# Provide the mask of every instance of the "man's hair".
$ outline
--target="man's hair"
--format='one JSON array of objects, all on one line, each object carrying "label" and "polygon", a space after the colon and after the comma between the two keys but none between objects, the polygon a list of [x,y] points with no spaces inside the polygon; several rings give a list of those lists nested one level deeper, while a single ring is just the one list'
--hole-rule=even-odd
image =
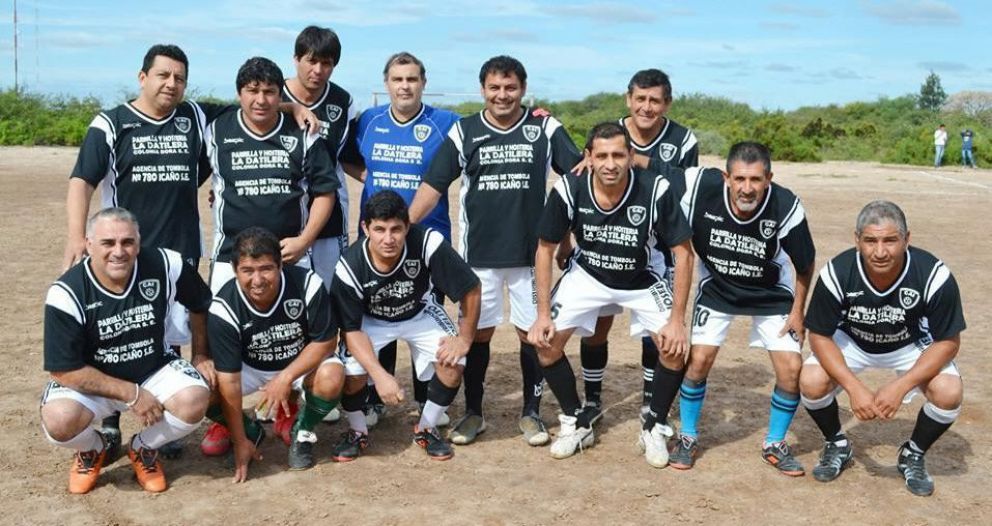
[{"label": "man's hair", "polygon": [[906,218],[904,212],[895,203],[884,200],[875,200],[864,206],[857,216],[855,235],[860,237],[866,227],[874,225],[879,225],[890,221],[894,223],[901,236],[905,238],[908,233],[908,227]]},{"label": "man's hair", "polygon": [[377,220],[386,221],[392,219],[400,219],[404,224],[409,224],[409,217],[407,204],[399,194],[392,190],[383,190],[376,193],[366,201],[362,208],[362,215],[366,226],[370,225],[372,221]]},{"label": "man's hair", "polygon": [[236,269],[242,258],[257,259],[268,255],[275,261],[277,265],[281,266],[281,251],[278,237],[270,231],[262,227],[252,226],[243,230],[235,237],[233,247],[232,260]]},{"label": "man's hair", "polygon": [[663,87],[663,98],[665,102],[671,102],[672,98],[672,86],[668,75],[659,69],[651,68],[636,72],[629,81],[627,93],[632,94],[634,87],[643,89],[657,87]]},{"label": "man's hair", "polygon": [[765,167],[765,176],[772,172],[771,157],[769,149],[763,144],[752,141],[743,141],[735,144],[730,148],[726,163],[726,170],[730,174],[732,165],[737,162],[742,162],[746,164],[752,164],[760,161]]},{"label": "man's hair", "polygon": [[134,226],[135,231],[140,233],[138,221],[134,215],[126,209],[121,207],[109,207],[100,210],[92,215],[87,221],[85,231],[86,237],[92,237],[94,226],[100,219],[106,219],[128,222]]},{"label": "man's hair", "polygon": [[263,57],[254,57],[249,59],[239,68],[236,79],[236,87],[239,94],[244,86],[254,83],[275,85],[281,88],[284,82],[284,78],[281,69],[272,61]]},{"label": "man's hair", "polygon": [[595,139],[611,139],[618,136],[623,136],[625,147],[629,150],[632,146],[628,131],[616,121],[606,121],[595,125],[588,134],[585,149],[591,151],[593,143]]},{"label": "man's hair", "polygon": [[939,123],[939,127],[945,127],[945,124],[941,123],[940,125]]},{"label": "man's hair", "polygon": [[383,72],[384,80],[388,80],[388,73],[390,68],[395,65],[405,65],[414,64],[419,66],[421,80],[425,80],[426,76],[426,71],[423,62],[411,53],[405,51],[401,51],[392,55],[387,60]]},{"label": "man's hair", "polygon": [[321,59],[328,58],[332,60],[335,67],[339,64],[341,53],[341,43],[336,33],[332,30],[328,28],[323,28],[312,25],[303,29],[295,41],[294,57],[298,59],[306,56],[311,55],[315,58]]},{"label": "man's hair", "polygon": [[479,78],[480,84],[484,85],[487,76],[491,74],[499,74],[503,76],[515,75],[522,85],[526,85],[527,74],[523,64],[518,60],[512,57],[504,55],[500,55],[491,58],[484,63],[480,69]]},{"label": "man's hair", "polygon": [[141,71],[147,74],[154,63],[155,57],[162,56],[181,62],[186,70],[188,76],[189,65],[187,56],[178,46],[169,44],[157,44],[150,47],[146,53],[143,60]]}]

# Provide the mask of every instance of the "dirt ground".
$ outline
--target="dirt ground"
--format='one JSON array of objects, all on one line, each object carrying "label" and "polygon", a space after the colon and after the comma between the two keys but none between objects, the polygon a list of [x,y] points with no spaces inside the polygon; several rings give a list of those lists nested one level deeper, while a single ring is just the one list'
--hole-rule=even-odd
[{"label": "dirt ground", "polygon": [[[778,474],[759,459],[773,378],[765,351],[744,348],[745,324],[737,323],[709,379],[709,392],[700,425],[702,453],[695,468],[686,472],[648,467],[636,446],[640,381],[640,344],[626,336],[627,319],[618,320],[613,332],[604,396],[609,409],[597,430],[596,446],[564,462],[551,459],[546,448],[531,448],[522,441],[515,425],[521,401],[517,345],[509,326],[498,329],[487,385],[488,430],[475,445],[457,447],[455,457],[446,463],[430,461],[411,441],[415,405],[394,409],[373,432],[373,447],[355,463],[335,464],[327,457],[344,423],[319,427],[321,464],[306,472],[287,472],[285,445],[271,438],[263,445],[264,461],[252,465],[250,482],[233,486],[230,467],[222,460],[203,458],[196,447],[204,427],[186,439],[185,458],[165,464],[171,488],[160,496],[143,493],[123,459],[104,469],[99,486],[88,496],[70,496],[65,490],[71,454],[47,444],[40,429],[37,404],[47,374],[42,370],[42,307],[46,288],[58,275],[64,244],[66,180],[77,150],[68,148],[0,148],[0,193],[7,204],[0,212],[0,275],[9,277],[0,307],[0,425],[0,505],[4,524],[226,524],[311,524],[316,521],[377,524],[452,524],[647,523],[651,522],[808,524],[843,523],[905,524],[978,523],[991,498],[990,412],[992,368],[988,353],[992,284],[979,273],[992,261],[989,229],[981,226],[992,200],[992,172],[951,167],[939,170],[865,163],[775,164],[776,179],[803,197],[818,250],[818,266],[851,244],[854,216],[867,200],[884,197],[898,202],[908,214],[913,244],[933,251],[949,265],[961,286],[967,323],[958,361],[967,391],[961,418],[928,454],[928,466],[937,483],[931,499],[909,495],[895,467],[896,448],[908,437],[921,403],[920,396],[889,422],[856,423],[841,396],[842,417],[855,448],[855,463],[836,481],[822,485],[809,476],[793,479]],[[789,437],[807,470],[815,464],[822,441],[811,419],[800,409]],[[556,431],[556,404],[549,392],[542,407],[545,419]],[[408,359],[401,358],[400,380],[409,385]],[[876,386],[889,377],[876,371],[867,377]],[[135,421],[124,416],[125,437],[135,430]],[[577,343],[572,342],[570,354],[578,371]],[[460,396],[450,413],[460,415],[464,403]],[[351,190],[357,204],[357,185]]]}]

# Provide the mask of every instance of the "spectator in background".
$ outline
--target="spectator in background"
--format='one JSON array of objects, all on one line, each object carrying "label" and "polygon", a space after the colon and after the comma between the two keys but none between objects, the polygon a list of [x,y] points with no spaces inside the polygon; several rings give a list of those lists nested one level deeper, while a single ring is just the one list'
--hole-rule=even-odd
[{"label": "spectator in background", "polygon": [[939,168],[942,164],[942,160],[948,137],[944,124],[940,124],[938,128],[934,133],[935,154],[934,165],[935,168]]},{"label": "spectator in background", "polygon": [[974,158],[972,149],[973,147],[973,130],[967,129],[961,132],[962,143],[961,150],[961,159],[962,165],[969,166],[976,169],[976,164]]}]

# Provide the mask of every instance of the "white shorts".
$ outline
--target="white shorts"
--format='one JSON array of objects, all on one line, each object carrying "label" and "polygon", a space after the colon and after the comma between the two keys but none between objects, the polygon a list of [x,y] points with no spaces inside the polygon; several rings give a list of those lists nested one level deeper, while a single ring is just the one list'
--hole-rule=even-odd
[{"label": "white shorts", "polygon": [[[664,256],[663,252],[651,247],[649,254],[649,268],[657,274],[661,275],[667,284],[670,290],[674,290],[673,285],[673,268],[666,267]],[[599,310],[599,317],[615,316],[623,313],[623,308],[617,305],[608,305]]]},{"label": "white shorts", "polygon": [[[422,381],[429,381],[434,374],[434,364],[437,360],[436,355],[441,337],[457,335],[457,328],[443,308],[431,301],[423,310],[411,319],[399,322],[388,322],[365,316],[362,323],[362,330],[371,340],[373,349],[377,358],[380,350],[392,341],[401,340],[406,342],[411,351],[411,361],[417,373],[417,378]],[[341,346],[347,376],[366,376],[367,372],[357,359]],[[463,366],[466,361],[464,356],[458,363]]]},{"label": "white shorts", "polygon": [[472,268],[481,281],[481,310],[478,330],[499,326],[504,320],[503,311],[504,301],[503,286],[507,286],[510,299],[510,322],[519,329],[527,332],[536,320],[536,286],[533,267],[514,267],[510,268]]},{"label": "white shorts", "polygon": [[[242,394],[246,395],[254,393],[263,387],[273,378],[283,371],[265,371],[256,369],[251,367],[246,364],[242,364],[241,379]],[[293,380],[292,387],[295,391],[303,392],[303,380],[309,372]],[[341,360],[336,354],[323,360],[318,366],[319,367],[329,363],[343,365]]]},{"label": "white shorts", "polygon": [[[752,322],[748,340],[750,347],[760,347],[770,351],[780,351],[801,352],[801,348],[797,337],[790,333],[778,336],[788,319],[788,315],[771,315],[763,316],[755,315],[750,317]],[[731,323],[738,315],[723,313],[697,304],[694,311],[690,344],[694,345],[721,346],[727,336]]]},{"label": "white shorts", "polygon": [[[191,387],[200,387],[208,390],[207,384],[197,370],[187,361],[180,358],[172,361],[161,368],[141,384],[142,388],[150,392],[160,403],[164,403],[181,390]],[[116,412],[126,412],[130,409],[124,401],[82,393],[61,385],[51,380],[46,386],[41,399],[42,406],[53,400],[68,399],[76,401],[93,413],[95,420],[100,420]]]},{"label": "white shorts", "polygon": [[588,336],[594,333],[597,318],[604,306],[615,305],[631,309],[630,336],[646,336],[652,333],[657,333],[668,320],[672,301],[672,296],[666,283],[658,281],[647,289],[623,290],[606,287],[576,264],[562,276],[555,288],[552,298],[552,316],[557,330],[575,329],[575,335]]},{"label": "white shorts", "polygon": [[325,289],[329,291],[331,282],[334,275],[335,267],[340,257],[347,248],[348,244],[348,240],[346,235],[336,237],[317,239],[312,246],[310,251],[311,255],[311,263],[313,271],[322,279]]},{"label": "white shorts", "polygon": [[[209,283],[212,294],[216,295],[227,282],[235,278],[234,266],[232,262],[219,262],[215,261],[211,263],[210,279]],[[295,263],[296,266],[309,270],[311,269],[311,262],[309,254],[305,254],[302,258]]]}]

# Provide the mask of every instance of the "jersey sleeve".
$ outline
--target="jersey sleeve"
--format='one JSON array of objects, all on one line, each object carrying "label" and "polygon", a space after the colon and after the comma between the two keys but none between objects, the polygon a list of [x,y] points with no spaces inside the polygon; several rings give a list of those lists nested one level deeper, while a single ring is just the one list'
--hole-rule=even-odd
[{"label": "jersey sleeve", "polygon": [[333,339],[337,333],[337,325],[333,315],[329,297],[320,278],[316,273],[310,272],[306,281],[306,292],[307,330],[310,341],[323,342]]},{"label": "jersey sleeve", "polygon": [[179,254],[171,251],[165,251],[170,264],[170,273],[178,274],[174,280],[176,291],[176,300],[190,311],[196,313],[206,312],[210,306],[212,295],[209,287],[199,274],[197,270],[183,260]]},{"label": "jersey sleeve", "polygon": [[568,173],[577,164],[584,158],[582,154],[568,135],[564,127],[555,118],[549,117],[546,129],[549,136],[552,167],[557,173],[562,174]]},{"label": "jersey sleeve", "polygon": [[76,163],[70,177],[82,179],[94,187],[105,177],[110,166],[114,136],[113,127],[105,115],[101,113],[94,118],[88,129],[78,153]]},{"label": "jersey sleeve", "polygon": [[348,132],[344,138],[344,142],[338,156],[338,161],[359,165],[364,165],[365,161],[361,153],[358,142],[358,131],[362,120],[360,116],[353,121],[349,127]]},{"label": "jersey sleeve", "polygon": [[662,193],[654,200],[655,218],[653,226],[657,238],[665,245],[670,247],[675,246],[689,239],[692,235],[692,231],[680,205],[680,197],[672,188],[672,184],[660,175],[656,180],[655,187],[655,194]]},{"label": "jersey sleeve", "polygon": [[934,340],[945,340],[953,337],[966,328],[959,288],[954,277],[943,263],[939,263],[935,270],[927,291],[926,315],[930,333]]},{"label": "jersey sleeve", "polygon": [[227,302],[220,298],[215,298],[210,305],[207,320],[207,331],[210,353],[217,371],[229,373],[240,372],[242,368],[242,349],[240,333],[240,322]]},{"label": "jersey sleeve", "polygon": [[331,286],[331,295],[333,307],[341,331],[348,332],[361,330],[364,310],[361,285],[346,262],[342,259],[337,263]]},{"label": "jersey sleeve", "polygon": [[446,138],[435,155],[422,179],[424,182],[442,194],[446,194],[451,183],[459,177],[464,163],[462,156],[462,140],[460,124],[452,126]]},{"label": "jersey sleeve", "polygon": [[836,330],[842,318],[842,293],[834,271],[833,262],[829,262],[821,270],[812,291],[809,305],[806,312],[804,323],[805,327],[811,332],[825,336],[832,336]]},{"label": "jersey sleeve", "polygon": [[457,253],[438,231],[428,230],[426,235],[425,252],[433,284],[453,301],[460,302],[466,294],[480,284],[479,278],[471,268]]},{"label": "jersey sleeve", "polygon": [[569,179],[577,184],[576,179],[562,177],[555,184],[547,199],[538,224],[537,237],[545,242],[559,243],[569,232],[575,212],[575,205],[569,183]]},{"label": "jersey sleeve", "polygon": [[815,246],[810,232],[801,201],[797,198],[792,209],[780,228],[779,235],[782,248],[788,255],[797,272],[801,274],[809,271],[815,263]]},{"label": "jersey sleeve", "polygon": [[57,282],[50,287],[46,298],[44,316],[44,370],[51,372],[62,372],[76,370],[85,366],[86,337],[82,307],[76,297],[64,283]]},{"label": "jersey sleeve", "polygon": [[678,167],[683,169],[698,166],[699,148],[698,142],[695,134],[691,131],[687,131],[686,137],[682,147],[682,157],[678,163]]},{"label": "jersey sleeve", "polygon": [[312,192],[316,194],[331,193],[337,191],[340,187],[340,181],[335,174],[335,164],[328,151],[325,140],[316,134],[311,134],[304,137],[307,146],[304,162],[304,174],[310,182]]}]

